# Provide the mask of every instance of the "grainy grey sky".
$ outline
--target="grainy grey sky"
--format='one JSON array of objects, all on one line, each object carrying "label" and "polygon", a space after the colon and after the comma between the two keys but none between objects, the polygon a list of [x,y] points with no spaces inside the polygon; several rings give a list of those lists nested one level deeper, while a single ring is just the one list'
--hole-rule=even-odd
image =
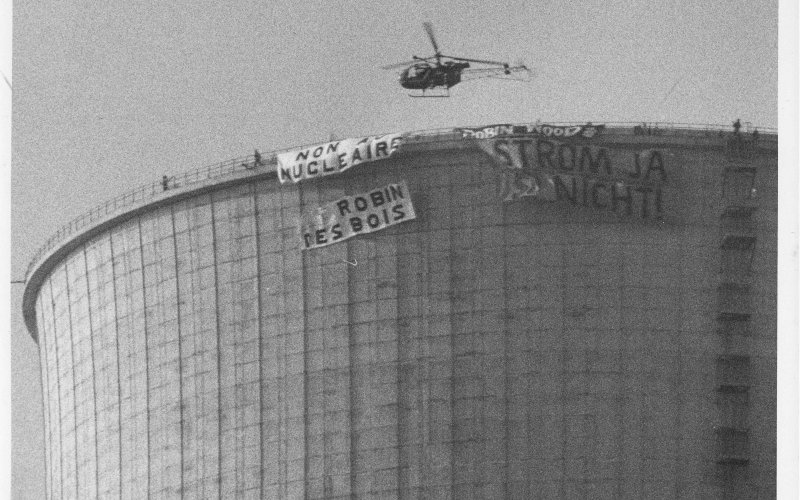
[{"label": "grainy grey sky", "polygon": [[[339,137],[463,125],[543,121],[659,121],[729,124],[737,117],[759,126],[777,127],[778,1],[589,0],[580,2],[507,0],[503,2],[378,0],[270,2],[247,0],[222,4],[205,0],[161,2],[134,0],[119,2],[31,0],[14,2],[12,218],[11,279],[21,279],[34,250],[65,223],[107,199],[167,175],[253,152],[326,140],[332,132]],[[19,287],[11,289],[12,343],[13,497],[42,498],[43,462],[42,414],[37,349],[21,323]],[[378,67],[433,53],[421,22],[433,22],[442,52],[467,57],[525,61],[537,74],[530,83],[481,80],[453,87],[451,99],[410,99],[397,83],[396,75]]]}]

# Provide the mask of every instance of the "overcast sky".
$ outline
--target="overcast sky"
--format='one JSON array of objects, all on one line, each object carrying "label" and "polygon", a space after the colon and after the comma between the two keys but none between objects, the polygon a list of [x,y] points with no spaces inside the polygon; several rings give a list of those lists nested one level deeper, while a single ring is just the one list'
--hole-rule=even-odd
[{"label": "overcast sky", "polygon": [[[392,0],[323,2],[206,1],[114,2],[37,0],[14,3],[12,226],[11,279],[22,279],[27,263],[38,247],[62,225],[108,198],[171,174],[250,153],[326,140],[332,133],[339,137],[464,125],[543,121],[730,123],[737,118],[761,127],[778,127],[778,1],[678,1],[634,0],[461,2]],[[21,323],[19,286],[11,296],[14,442],[13,487],[18,498],[41,498],[43,478],[42,414],[37,349]],[[397,84],[397,75],[378,67],[434,52],[422,28],[423,21],[433,22],[442,52],[457,56],[526,62],[537,76],[529,83],[483,80],[458,84],[449,99],[413,99]]]}]

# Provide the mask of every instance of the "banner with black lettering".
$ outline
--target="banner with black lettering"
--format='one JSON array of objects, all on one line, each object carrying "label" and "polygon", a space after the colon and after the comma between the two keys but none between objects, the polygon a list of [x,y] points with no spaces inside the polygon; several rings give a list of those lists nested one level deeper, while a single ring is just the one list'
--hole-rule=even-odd
[{"label": "banner with black lettering", "polygon": [[572,204],[612,211],[620,215],[631,215],[637,213],[643,218],[664,218],[665,187],[667,183],[668,159],[673,155],[654,148],[635,148],[589,142],[580,142],[540,137],[496,137],[491,139],[479,139],[474,141],[489,158],[491,168],[497,172],[500,198],[507,203],[526,198],[554,201],[567,201]]},{"label": "banner with black lettering", "polygon": [[284,153],[277,154],[277,172],[280,183],[295,182],[340,173],[360,164],[387,158],[393,154],[398,148],[402,139],[401,134],[389,134],[382,136],[372,136],[360,138],[352,138],[334,141]]},{"label": "banner with black lettering", "polygon": [[304,217],[300,224],[300,230],[302,241],[301,248],[305,250],[329,245],[362,234],[372,233],[416,218],[414,210],[405,180],[398,183],[392,184],[361,194],[347,196],[318,208],[316,213]]},{"label": "banner with black lettering", "polygon": [[523,197],[534,197],[550,201],[556,200],[555,184],[551,174],[540,171],[532,171],[525,169],[521,150],[516,147],[511,147],[507,141],[498,141],[490,139],[476,141],[480,148],[489,156],[501,175],[500,192],[501,199],[506,202],[513,201]]},{"label": "banner with black lettering", "polygon": [[461,128],[462,138],[467,139],[489,139],[502,136],[538,136],[558,138],[591,138],[598,134],[606,126],[589,124],[581,125],[563,125],[561,126],[537,123],[535,124],[517,125],[505,124],[491,125],[483,127],[465,128]]}]

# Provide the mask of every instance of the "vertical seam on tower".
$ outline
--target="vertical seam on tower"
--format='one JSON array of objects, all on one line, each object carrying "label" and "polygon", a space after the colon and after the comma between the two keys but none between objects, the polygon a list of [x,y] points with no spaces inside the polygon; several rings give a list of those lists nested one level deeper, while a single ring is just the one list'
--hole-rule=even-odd
[{"label": "vertical seam on tower", "polygon": [[[619,320],[620,330],[620,367],[622,391],[629,400],[625,400],[625,404],[631,403],[634,397],[628,394],[626,385],[629,379],[627,371],[627,364],[628,356],[627,349],[628,345],[627,340],[627,327],[625,311],[625,262],[624,245],[621,241],[620,247],[617,253],[619,256],[619,267],[618,271],[619,281],[619,294],[620,316]],[[625,407],[619,411],[624,414],[619,418],[620,440],[620,451],[619,455],[620,459],[619,489],[623,490],[626,464],[625,458],[626,454],[625,445],[625,439],[626,427],[624,421],[624,417]],[[620,497],[624,496],[623,491],[618,491]]]},{"label": "vertical seam on tower", "polygon": [[[430,292],[430,257],[432,250],[432,238],[428,237],[423,243],[425,247],[424,258],[420,258],[420,266],[424,268],[423,281],[424,293],[420,293],[418,297],[418,308],[420,316],[421,331],[417,335],[418,340],[415,349],[415,361],[418,371],[419,384],[415,391],[418,398],[419,409],[417,418],[422,429],[421,436],[422,446],[417,447],[416,461],[419,470],[420,480],[419,494],[427,488],[426,478],[428,470],[423,448],[429,443],[430,424],[427,411],[429,406],[429,401],[426,397],[426,390],[430,395],[430,367],[431,361],[428,355],[429,351],[428,346],[430,319],[429,312]],[[425,229],[430,229],[430,224],[426,224]]]},{"label": "vertical seam on tower", "polygon": [[94,415],[95,457],[95,479],[96,495],[99,495],[99,460],[98,447],[99,449],[98,435],[97,388],[96,390],[97,375],[95,363],[94,346],[94,333],[92,321],[91,302],[91,290],[89,284],[89,274],[86,248],[85,244],[82,248],[82,252],[84,263],[85,277],[87,293],[87,317],[89,324],[90,353],[92,370],[92,380]]},{"label": "vertical seam on tower", "polygon": [[150,426],[151,422],[150,407],[150,377],[149,354],[149,340],[147,314],[147,289],[145,272],[144,253],[144,247],[143,243],[141,218],[137,218],[137,222],[142,283],[142,292],[143,302],[142,306],[144,335],[145,339],[145,384],[146,416],[147,454],[148,458],[146,467],[147,469],[147,478],[146,482],[147,498],[151,497],[150,488],[151,480],[150,465],[152,461],[151,452],[151,445]]},{"label": "vertical seam on tower", "polygon": [[73,403],[73,419],[75,424],[73,431],[75,439],[75,469],[76,497],[80,497],[79,492],[80,480],[79,482],[78,459],[78,431],[77,420],[78,416],[77,407],[77,384],[75,378],[75,359],[74,352],[75,348],[73,336],[71,311],[72,309],[69,276],[67,261],[65,260],[64,270],[66,285],[65,289],[66,293],[67,313],[70,350],[72,379]]},{"label": "vertical seam on tower", "polygon": [[455,472],[456,452],[456,367],[456,359],[454,354],[455,340],[455,335],[453,329],[453,321],[456,309],[456,301],[457,295],[454,288],[455,278],[455,274],[454,270],[456,258],[455,259],[456,251],[454,244],[454,231],[453,208],[452,204],[453,196],[453,183],[448,184],[448,203],[451,212],[450,225],[448,233],[449,241],[449,273],[448,294],[450,306],[449,310],[450,372],[450,437],[450,465],[451,485],[450,496],[454,496],[456,488],[456,476]]},{"label": "vertical seam on tower", "polygon": [[52,319],[53,329],[52,333],[53,341],[53,346],[55,351],[57,396],[58,402],[58,412],[59,416],[58,420],[59,448],[59,483],[60,497],[63,498],[64,482],[63,472],[64,468],[63,459],[64,454],[63,447],[63,440],[62,425],[63,421],[62,414],[62,402],[60,390],[61,380],[60,374],[59,351],[57,343],[56,319],[55,304],[52,287],[52,275],[48,282],[50,290],[50,299],[52,311]]},{"label": "vertical seam on tower", "polygon": [[[61,408],[62,404],[60,392],[60,385],[59,367],[58,350],[55,323],[55,304],[52,291],[52,273],[50,277],[47,281],[50,291],[49,295],[50,301],[52,324],[53,326],[51,334],[53,342],[56,368],[56,394],[58,402],[58,420],[59,462],[59,487],[60,497],[63,497],[63,439],[61,430],[62,418]],[[51,453],[52,456],[52,448]]]},{"label": "vertical seam on tower", "polygon": [[[567,392],[567,379],[569,372],[567,364],[567,355],[569,348],[565,344],[565,313],[567,292],[566,277],[567,272],[566,263],[566,246],[563,242],[559,247],[561,264],[560,268],[561,272],[560,280],[561,284],[561,343],[561,420],[561,453],[562,471],[566,471],[567,467],[567,459],[566,455],[567,443],[567,417],[566,413],[567,409],[566,398]],[[565,473],[560,480],[561,490],[561,497],[566,499],[566,490],[567,476]]]},{"label": "vertical seam on tower", "polygon": [[[354,375],[353,364],[353,309],[352,285],[350,282],[350,265],[347,263],[347,351],[348,371],[347,382],[348,416],[348,429],[350,432],[350,442],[347,450],[349,455],[348,459],[350,463],[348,474],[350,482],[350,498],[355,500],[356,496],[355,491],[356,477],[355,472],[356,452],[355,443],[356,439],[355,426],[353,416],[353,396],[355,393],[355,388],[353,382]],[[350,242],[344,242],[344,249],[347,260],[350,261]]]},{"label": "vertical seam on tower", "polygon": [[[508,312],[509,294],[509,275],[508,256],[506,215],[506,203],[502,200],[500,210],[502,237],[503,277],[502,281],[503,289],[503,347],[504,369],[504,386],[503,390],[504,404],[504,458],[505,462],[504,473],[504,498],[509,498],[509,484],[511,476],[511,466],[509,458],[510,420],[510,386],[508,345],[510,333]],[[527,425],[525,425],[525,434],[522,441],[526,442],[530,438],[527,434]],[[527,481],[523,489],[528,490]],[[527,409],[524,417],[527,422]]]},{"label": "vertical seam on tower", "polygon": [[222,500],[222,414],[223,410],[222,405],[221,372],[221,347],[220,343],[221,335],[220,329],[219,304],[219,286],[216,225],[214,193],[209,194],[211,214],[212,246],[215,290],[215,318],[217,349],[216,348],[217,364],[217,402],[218,406],[217,425],[218,434],[217,438],[218,444],[217,456],[218,460],[218,475],[217,482],[218,498]]},{"label": "vertical seam on tower", "polygon": [[[480,292],[480,285],[476,285],[478,277],[474,277],[474,261],[470,261],[467,274],[471,275],[469,291],[471,309],[470,314],[470,324],[475,325],[476,321],[479,326],[479,334],[481,351],[480,358],[481,380],[480,417],[480,425],[482,430],[487,427],[486,417],[487,385],[486,375],[487,371],[487,354],[486,339],[488,335],[484,328],[483,318],[485,314],[483,311],[475,312],[476,307],[475,301]],[[479,487],[485,495],[485,490],[487,486],[487,475],[485,467],[479,467],[480,472],[478,479],[479,483]],[[470,209],[470,217],[474,215],[475,208],[473,205]],[[484,445],[486,442],[485,433],[482,438]],[[475,261],[479,259],[479,255],[476,251]],[[484,243],[481,237],[479,240],[480,244]],[[492,356],[497,355],[493,351]],[[476,222],[479,226],[480,221]]]},{"label": "vertical seam on tower", "polygon": [[[52,498],[52,479],[51,475],[52,457],[52,449],[48,452],[51,442],[51,435],[49,423],[51,420],[49,398],[49,383],[47,357],[46,353],[39,352],[39,358],[40,368],[42,372],[42,410],[43,434],[46,442],[44,447],[45,479],[45,498]],[[39,336],[38,343],[42,350],[46,350],[46,343],[43,338],[43,334]],[[44,311],[39,307],[40,324],[42,325],[42,332],[44,329]],[[38,294],[38,298],[39,304],[42,304],[41,293],[41,288]]]},{"label": "vertical seam on tower", "polygon": [[285,244],[283,237],[283,230],[285,226],[285,220],[282,208],[284,199],[281,194],[281,205],[278,209],[281,215],[281,249],[282,267],[281,282],[283,289],[281,296],[281,335],[280,355],[276,345],[276,363],[280,362],[277,357],[282,356],[280,363],[280,373],[277,373],[281,386],[277,392],[279,425],[278,423],[278,439],[279,455],[278,460],[280,468],[279,488],[282,488],[283,498],[288,498],[288,441],[286,423],[288,419],[286,405],[288,384],[287,375],[287,315],[286,285],[287,275]]},{"label": "vertical seam on tower", "polygon": [[[676,415],[677,435],[682,437],[683,402],[683,360],[682,349],[676,349],[677,363],[677,381],[678,386],[675,391],[677,400]],[[685,305],[685,293],[678,293],[679,314],[678,319],[677,345],[680,346],[684,335]],[[679,230],[681,234],[678,240],[678,247],[680,267],[680,282],[683,284],[688,283],[684,278],[685,265],[684,254],[684,242],[685,234],[683,234],[685,228],[681,226]],[[675,491],[676,497],[682,497],[682,486],[679,478]],[[675,447],[675,456],[676,464],[681,464],[679,447]],[[681,478],[685,476],[678,471]]]},{"label": "vertical seam on tower", "polygon": [[[303,467],[304,471],[303,478],[303,498],[308,499],[308,482],[309,460],[308,431],[309,422],[308,409],[308,336],[306,320],[308,312],[308,296],[306,288],[307,284],[306,279],[306,264],[305,253],[301,249],[300,254],[300,270],[301,272],[300,281],[303,308],[302,315],[302,333],[303,337],[302,347],[303,371],[302,375],[303,387],[303,444],[304,454]],[[304,206],[304,199],[303,195],[302,184],[297,184],[298,198],[298,211],[302,214]]]},{"label": "vertical seam on tower", "polygon": [[117,398],[118,414],[119,466],[118,470],[119,482],[119,491],[120,499],[122,496],[123,483],[122,476],[123,459],[122,444],[122,407],[120,361],[119,334],[119,320],[117,294],[116,279],[116,271],[113,238],[113,234],[109,233],[112,290],[114,299],[114,316],[115,336],[116,354],[117,376]]},{"label": "vertical seam on tower", "polygon": [[395,260],[395,277],[394,281],[395,291],[396,312],[394,320],[396,353],[395,393],[396,425],[396,434],[397,458],[396,469],[397,493],[398,499],[402,497],[402,448],[403,444],[401,440],[401,358],[400,318],[401,316],[399,285],[400,277],[398,271],[400,255],[399,248],[399,244],[403,234],[398,232],[394,238]]},{"label": "vertical seam on tower", "polygon": [[259,402],[259,469],[261,472],[259,475],[259,498],[263,498],[264,494],[264,475],[263,471],[264,453],[264,400],[263,347],[263,315],[261,307],[263,290],[262,289],[261,246],[259,221],[258,200],[257,191],[255,187],[255,182],[250,184],[251,189],[253,208],[256,255],[256,288],[257,296],[256,300],[258,343]]},{"label": "vertical seam on tower", "polygon": [[[349,449],[349,466],[350,498],[353,500],[357,498],[355,490],[356,482],[356,475],[355,468],[357,453],[356,445],[355,416],[355,411],[353,406],[355,390],[354,378],[355,374],[353,357],[355,344],[353,327],[354,315],[352,304],[353,300],[352,294],[351,271],[348,263],[347,272],[347,289],[348,299],[347,304],[348,346],[349,375],[348,379],[349,432],[350,436]],[[347,260],[350,261],[351,257],[351,247],[350,242],[345,242],[345,249]]]},{"label": "vertical seam on tower", "polygon": [[327,419],[328,411],[327,398],[329,382],[330,377],[326,365],[326,358],[328,351],[325,340],[327,336],[328,322],[328,316],[325,301],[325,292],[327,283],[326,278],[327,273],[322,270],[322,266],[320,266],[320,276],[321,280],[320,289],[320,304],[325,312],[324,318],[320,330],[320,338],[322,345],[322,371],[323,375],[322,380],[322,426],[323,430],[322,439],[322,493],[323,497],[327,496],[329,480],[330,462],[328,459],[328,434]]},{"label": "vertical seam on tower", "polygon": [[[348,473],[349,477],[350,499],[355,500],[357,497],[355,490],[356,482],[355,466],[356,462],[357,450],[355,445],[356,437],[354,418],[355,412],[353,407],[355,390],[354,381],[355,370],[354,369],[354,334],[353,330],[354,314],[352,305],[353,301],[351,277],[351,272],[350,265],[346,263],[347,309],[348,360],[348,417],[349,443],[348,450],[349,468]],[[344,242],[347,262],[351,261],[351,244],[348,240]],[[345,188],[345,195],[347,195],[347,191],[352,191]]]},{"label": "vertical seam on tower", "polygon": [[[321,325],[319,335],[322,345],[322,388],[322,493],[323,497],[327,497],[330,465],[328,458],[327,437],[328,433],[327,422],[327,399],[329,378],[326,366],[326,356],[328,352],[325,340],[327,336],[327,314],[326,314]],[[324,312],[325,306],[326,274],[322,269],[322,265],[320,265],[320,304]]]},{"label": "vertical seam on tower", "polygon": [[174,255],[176,298],[177,345],[178,353],[178,373],[179,413],[180,435],[179,447],[180,457],[180,494],[182,498],[184,494],[184,413],[183,390],[183,370],[182,353],[181,298],[179,280],[178,252],[177,247],[177,236],[175,226],[175,214],[174,205],[170,205],[170,214]]}]

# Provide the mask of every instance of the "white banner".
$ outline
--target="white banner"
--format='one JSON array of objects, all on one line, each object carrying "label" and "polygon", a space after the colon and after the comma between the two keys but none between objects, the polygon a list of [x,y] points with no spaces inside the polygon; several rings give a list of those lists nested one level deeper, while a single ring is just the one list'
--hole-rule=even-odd
[{"label": "white banner", "polygon": [[462,138],[467,139],[488,139],[510,135],[517,136],[537,136],[559,138],[569,138],[573,137],[592,138],[604,129],[606,125],[592,125],[590,122],[585,125],[561,126],[537,123],[535,124],[519,125],[503,124],[474,128],[461,128]]},{"label": "white banner", "polygon": [[382,136],[373,136],[361,138],[353,138],[330,142],[299,150],[278,154],[277,169],[280,183],[295,182],[339,173],[359,164],[379,160],[391,156],[398,148],[402,139],[400,134],[389,134]]},{"label": "white banner", "polygon": [[405,180],[398,183],[392,184],[361,194],[347,196],[318,208],[316,213],[305,217],[300,224],[302,243],[301,248],[305,250],[329,245],[362,234],[372,233],[403,222],[415,219],[415,213]]}]

